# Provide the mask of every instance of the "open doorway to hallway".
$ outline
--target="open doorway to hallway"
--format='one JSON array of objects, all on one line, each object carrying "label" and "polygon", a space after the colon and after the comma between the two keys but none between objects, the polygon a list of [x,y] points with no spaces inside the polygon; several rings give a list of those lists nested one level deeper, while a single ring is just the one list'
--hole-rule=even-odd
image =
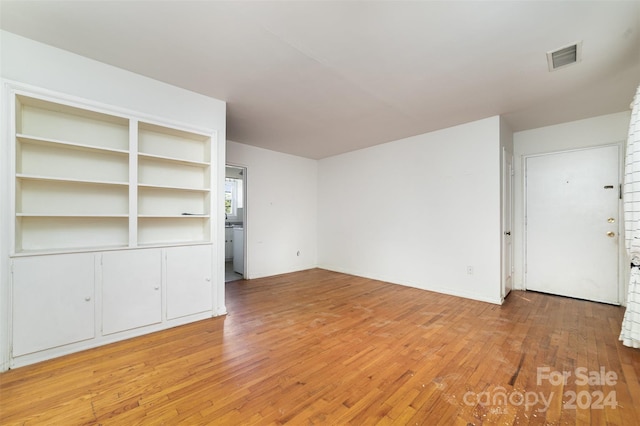
[{"label": "open doorway to hallway", "polygon": [[246,167],[227,164],[225,175],[225,269],[225,282],[234,281],[244,278],[246,261],[245,250],[246,204]]}]

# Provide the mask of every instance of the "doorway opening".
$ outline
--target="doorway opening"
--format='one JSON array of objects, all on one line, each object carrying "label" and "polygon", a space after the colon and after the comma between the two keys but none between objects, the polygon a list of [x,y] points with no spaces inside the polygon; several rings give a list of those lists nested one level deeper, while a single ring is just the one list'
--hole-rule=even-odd
[{"label": "doorway opening", "polygon": [[236,281],[244,278],[246,267],[245,245],[246,237],[246,186],[247,188],[246,179],[247,172],[246,167],[227,164],[225,171],[225,191],[224,195],[225,207],[225,282]]}]

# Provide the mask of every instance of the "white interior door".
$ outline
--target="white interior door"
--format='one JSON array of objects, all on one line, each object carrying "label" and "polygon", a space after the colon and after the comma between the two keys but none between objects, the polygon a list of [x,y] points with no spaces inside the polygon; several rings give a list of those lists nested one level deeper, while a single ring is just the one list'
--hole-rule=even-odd
[{"label": "white interior door", "polygon": [[508,295],[512,288],[513,264],[512,227],[513,166],[513,156],[503,148],[503,202],[502,211],[503,218],[502,229],[503,233],[502,248],[502,296],[503,300]]},{"label": "white interior door", "polygon": [[619,146],[604,146],[594,148],[530,157],[526,159],[526,289],[595,301],[619,304],[618,258],[619,254]]}]

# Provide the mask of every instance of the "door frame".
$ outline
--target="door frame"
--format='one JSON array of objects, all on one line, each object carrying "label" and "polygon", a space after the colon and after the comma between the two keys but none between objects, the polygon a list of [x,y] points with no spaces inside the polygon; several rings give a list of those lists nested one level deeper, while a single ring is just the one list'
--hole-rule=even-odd
[{"label": "door frame", "polygon": [[[501,215],[501,229],[502,233],[501,238],[501,300],[503,301],[514,287],[514,248],[513,239],[514,217],[514,178],[515,174],[514,165],[514,154],[510,152],[503,145],[502,150],[502,176],[501,189],[502,195],[501,200],[502,204]],[[510,275],[511,284],[507,290],[507,279]],[[507,247],[507,231],[509,234],[510,243]],[[510,271],[506,270],[510,267]]]},{"label": "door frame", "polygon": [[[247,272],[249,263],[247,246],[248,224],[247,222],[248,200],[247,192],[248,186],[247,182],[248,166],[230,162],[225,162],[225,171],[227,167],[242,169],[242,173],[243,179],[242,178],[243,201],[243,213],[242,217],[243,223],[243,253],[244,251],[243,260],[243,272],[244,270],[243,278],[248,280],[248,276]],[[222,238],[222,243],[224,243],[224,234]],[[224,193],[221,198],[224,200]],[[226,178],[226,171],[225,176]]]},{"label": "door frame", "polygon": [[625,242],[624,223],[624,215],[622,193],[622,186],[624,181],[625,149],[625,141],[618,141],[618,142],[595,145],[570,149],[566,149],[530,154],[522,155],[522,216],[523,232],[522,263],[523,267],[522,272],[522,290],[527,291],[527,256],[528,240],[527,205],[527,158],[581,151],[616,146],[619,154],[618,163],[618,181],[620,186],[619,190],[618,205],[618,215],[617,219],[619,244],[618,245],[618,305],[624,305],[625,301],[628,272],[628,265]]}]

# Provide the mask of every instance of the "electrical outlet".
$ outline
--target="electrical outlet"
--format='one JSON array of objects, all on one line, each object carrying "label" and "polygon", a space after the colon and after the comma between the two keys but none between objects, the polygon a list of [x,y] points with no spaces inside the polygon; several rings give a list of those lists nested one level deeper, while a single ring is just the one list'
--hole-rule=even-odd
[{"label": "electrical outlet", "polygon": [[467,266],[467,274],[472,275],[473,275],[474,271],[473,270],[473,266]]}]

